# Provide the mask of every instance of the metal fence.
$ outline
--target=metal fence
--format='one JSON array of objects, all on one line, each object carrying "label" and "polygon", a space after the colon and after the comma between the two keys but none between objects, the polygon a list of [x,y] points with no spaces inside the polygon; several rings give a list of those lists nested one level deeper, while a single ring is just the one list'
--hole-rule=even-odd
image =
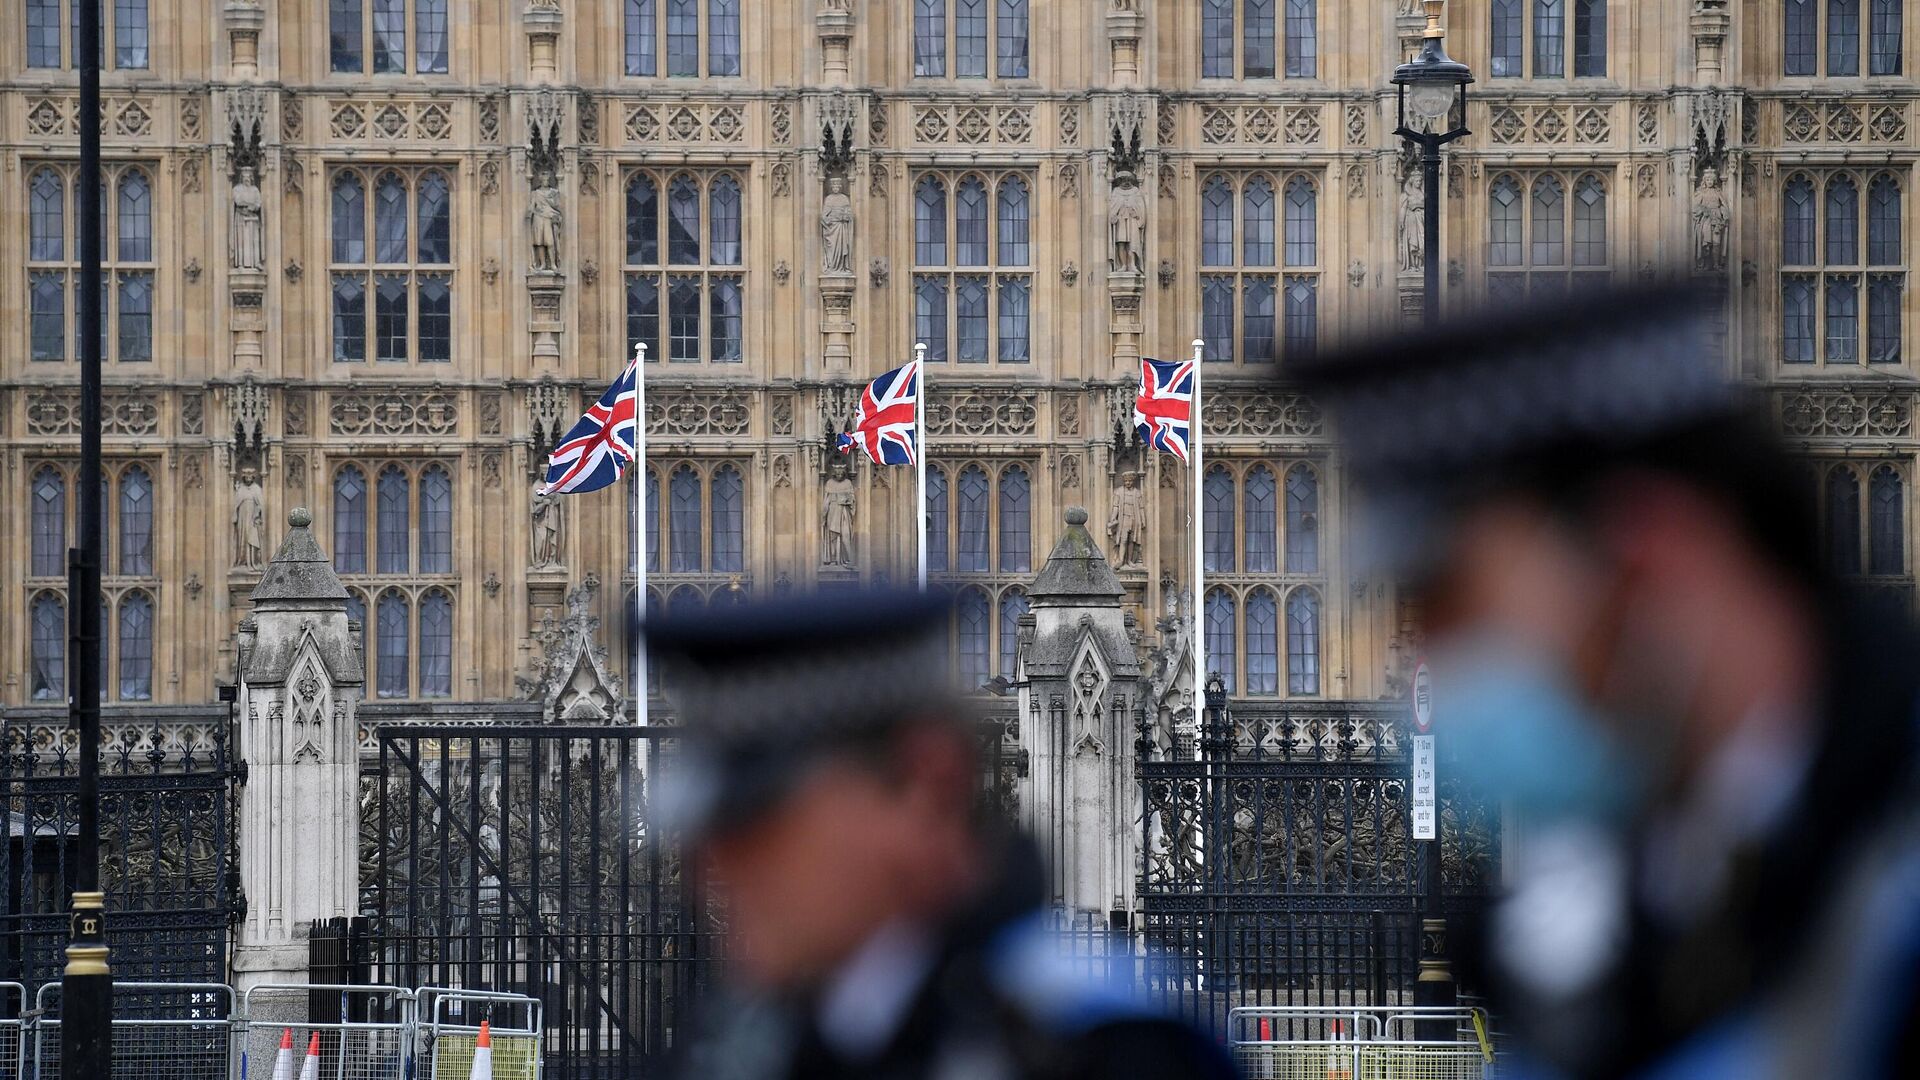
[{"label": "metal fence", "polygon": [[[1375,1006],[1354,1006],[1337,1008],[1299,1007],[1237,1008],[1229,1014],[1229,1039],[1238,1065],[1247,1080],[1484,1080],[1491,1075],[1496,1053],[1487,1036],[1485,1017],[1478,1010]],[[1442,1038],[1420,1030],[1435,1026],[1446,1032]]]}]

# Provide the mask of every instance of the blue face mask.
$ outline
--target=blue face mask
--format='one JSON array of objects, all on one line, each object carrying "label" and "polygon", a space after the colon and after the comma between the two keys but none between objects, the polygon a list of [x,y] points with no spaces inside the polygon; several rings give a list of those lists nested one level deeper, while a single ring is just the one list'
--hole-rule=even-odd
[{"label": "blue face mask", "polygon": [[1533,648],[1486,636],[1452,643],[1431,655],[1434,731],[1446,750],[1443,765],[1480,790],[1535,821],[1580,820],[1616,825],[1632,813],[1644,783],[1641,767],[1627,755],[1601,715],[1578,694],[1559,665]]}]

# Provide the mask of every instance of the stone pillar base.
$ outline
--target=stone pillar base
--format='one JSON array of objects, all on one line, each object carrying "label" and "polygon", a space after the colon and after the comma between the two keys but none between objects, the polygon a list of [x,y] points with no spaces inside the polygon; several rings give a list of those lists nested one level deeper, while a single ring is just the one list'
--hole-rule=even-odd
[{"label": "stone pillar base", "polygon": [[825,340],[824,350],[825,368],[829,371],[848,371],[851,367],[851,340],[855,327],[851,317],[855,280],[851,272],[823,273],[821,281],[822,313],[821,327]]},{"label": "stone pillar base", "polygon": [[558,365],[560,358],[559,337],[564,328],[562,317],[562,304],[565,288],[565,278],[557,271],[534,271],[529,276],[528,288],[531,302],[530,328],[532,335],[532,354],[535,359]]},{"label": "stone pillar base", "polygon": [[1134,87],[1139,85],[1139,48],[1145,16],[1139,11],[1108,11],[1107,24],[1114,85],[1118,87]]},{"label": "stone pillar base", "polygon": [[1141,303],[1144,290],[1144,275],[1138,271],[1115,271],[1108,274],[1108,289],[1112,315],[1112,355],[1117,364],[1130,364],[1140,358],[1139,341],[1144,329],[1141,317]]}]

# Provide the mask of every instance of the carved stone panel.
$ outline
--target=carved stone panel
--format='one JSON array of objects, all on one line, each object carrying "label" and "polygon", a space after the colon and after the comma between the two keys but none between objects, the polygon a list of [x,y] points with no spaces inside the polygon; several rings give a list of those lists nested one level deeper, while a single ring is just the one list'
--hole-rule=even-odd
[{"label": "carved stone panel", "polygon": [[457,399],[453,393],[436,390],[337,391],[331,395],[329,413],[331,434],[347,436],[380,435],[447,435],[456,432],[458,417]]},{"label": "carved stone panel", "polygon": [[962,435],[1013,436],[1034,434],[1037,413],[1037,393],[1031,390],[997,389],[951,391],[942,397],[934,399],[928,408],[928,432],[933,435]]}]

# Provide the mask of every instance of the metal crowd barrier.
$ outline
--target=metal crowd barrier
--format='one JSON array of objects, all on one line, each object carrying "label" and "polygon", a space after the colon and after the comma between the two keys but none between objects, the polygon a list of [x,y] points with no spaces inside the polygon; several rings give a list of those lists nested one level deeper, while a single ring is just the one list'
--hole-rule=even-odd
[{"label": "metal crowd barrier", "polygon": [[[1487,1080],[1494,1056],[1482,1012],[1473,1008],[1349,1007],[1252,1007],[1232,1009],[1229,1019],[1229,1035],[1235,1059],[1248,1080]],[[1422,1022],[1449,1022],[1454,1037],[1443,1040],[1419,1039],[1415,1025]]]},{"label": "metal crowd barrier", "polygon": [[[283,1035],[290,1031],[297,1076],[313,1036],[319,1035],[320,1080],[469,1080],[481,1020],[490,1021],[494,1080],[541,1080],[541,1002],[525,995],[444,988],[278,984],[255,986],[239,999],[227,985],[127,982],[114,984],[113,1067],[111,1080],[270,1080]],[[18,983],[0,982],[0,1014],[16,1018],[0,1020],[0,1080],[57,1080],[60,1073],[59,983],[42,985],[28,1010],[26,989]]]}]

